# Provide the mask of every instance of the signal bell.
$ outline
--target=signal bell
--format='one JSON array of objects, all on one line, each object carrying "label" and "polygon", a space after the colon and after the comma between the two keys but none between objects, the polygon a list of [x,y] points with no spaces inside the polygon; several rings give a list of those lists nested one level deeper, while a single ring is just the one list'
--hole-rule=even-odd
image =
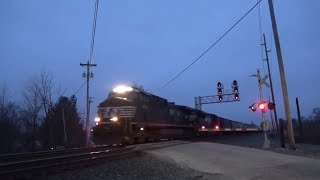
[{"label": "signal bell", "polygon": [[256,104],[255,103],[250,106],[249,107],[254,113],[256,110]]}]

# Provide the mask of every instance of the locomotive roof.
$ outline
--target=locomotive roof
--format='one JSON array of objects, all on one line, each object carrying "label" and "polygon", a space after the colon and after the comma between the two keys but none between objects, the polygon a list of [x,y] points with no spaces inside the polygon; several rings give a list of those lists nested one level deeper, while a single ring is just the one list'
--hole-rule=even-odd
[{"label": "locomotive roof", "polygon": [[148,96],[150,96],[161,99],[167,102],[167,99],[163,98],[153,94],[147,92],[145,91],[139,90],[135,92]]},{"label": "locomotive roof", "polygon": [[108,98],[104,101],[99,104],[98,107],[103,107],[111,105],[109,104],[113,104],[113,107],[115,103],[116,104],[120,106],[129,105],[131,105],[132,107],[133,103],[131,101],[117,98],[118,97],[111,97],[113,98]]}]

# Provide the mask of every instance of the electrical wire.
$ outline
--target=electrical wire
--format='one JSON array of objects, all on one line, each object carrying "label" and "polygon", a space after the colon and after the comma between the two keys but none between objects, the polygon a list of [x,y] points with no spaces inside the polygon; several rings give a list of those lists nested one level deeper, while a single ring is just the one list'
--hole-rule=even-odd
[{"label": "electrical wire", "polygon": [[259,28],[260,44],[261,53],[261,57],[263,64],[262,62],[263,68],[263,74],[266,74],[265,67],[264,51],[263,46],[263,30],[262,23],[261,8],[261,4],[259,4],[258,9],[258,14]]},{"label": "electrical wire", "polygon": [[[263,37],[262,19],[261,12],[261,4],[259,4],[258,9],[258,16],[259,32],[260,42],[259,42],[261,54],[262,63],[263,71],[263,77],[266,74],[265,67],[264,49],[263,44],[264,44]],[[263,100],[263,89],[261,89],[261,96]]]},{"label": "electrical wire", "polygon": [[161,89],[165,88],[167,86],[176,79],[188,69],[195,63],[199,60],[211,49],[222,39],[238,24],[255,8],[262,0],[259,0],[255,5],[240,18],[236,23],[232,26],[217,40],[208,48],[198,57],[190,64],[185,68],[178,74],[165,84],[161,87]]},{"label": "electrical wire", "polygon": [[75,95],[83,88],[87,81],[85,80],[81,86],[75,91],[76,92],[71,95]]},{"label": "electrical wire", "polygon": [[90,49],[89,62],[91,65],[93,54],[95,41],[96,27],[97,18],[98,14],[99,0],[97,0],[95,1],[95,5],[94,16],[93,21],[92,36],[91,44]]},{"label": "electrical wire", "polygon": [[273,57],[273,46],[274,42],[273,39],[274,41],[273,36],[273,31],[271,31],[271,36],[269,41],[270,43],[270,53],[269,60],[270,72],[272,72],[273,63],[273,59],[272,61]]}]

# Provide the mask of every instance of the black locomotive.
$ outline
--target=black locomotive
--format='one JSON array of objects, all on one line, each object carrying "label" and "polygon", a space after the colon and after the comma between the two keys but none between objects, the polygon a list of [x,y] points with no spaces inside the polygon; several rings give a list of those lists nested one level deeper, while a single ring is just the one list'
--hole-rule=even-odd
[{"label": "black locomotive", "polygon": [[221,128],[240,128],[249,127],[249,125],[242,123],[222,118],[215,115],[185,106],[177,105],[173,103],[169,102],[165,99],[141,90],[134,89],[130,89],[130,91],[120,92],[111,92],[106,100],[100,103],[98,107],[98,115],[95,121],[95,125],[91,130],[91,138],[94,143],[129,143],[151,141],[157,141],[161,139],[167,139],[199,136],[200,134],[199,128],[208,128],[218,126]]}]

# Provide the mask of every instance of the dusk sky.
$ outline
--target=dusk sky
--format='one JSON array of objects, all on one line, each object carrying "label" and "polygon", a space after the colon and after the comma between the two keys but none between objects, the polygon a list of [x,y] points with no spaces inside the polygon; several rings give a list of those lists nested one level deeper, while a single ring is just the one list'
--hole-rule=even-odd
[{"label": "dusk sky", "polygon": [[[257,0],[197,0],[100,0],[96,33],[96,42],[92,61],[98,65],[93,69],[94,77],[91,81],[91,95],[94,99],[91,112],[93,118],[97,104],[105,99],[108,93],[115,85],[137,82],[153,93],[177,104],[194,107],[194,97],[217,94],[216,83],[221,80],[226,89],[231,89],[232,80],[237,80],[239,84],[240,102],[203,105],[204,110],[226,118],[244,122],[261,122],[261,114],[250,110],[248,106],[259,100],[257,83],[257,79],[250,77],[260,67],[262,74],[267,73],[267,66],[263,64],[260,40],[258,6],[211,50],[181,76],[165,88],[160,88],[188,65],[211,45],[257,2]],[[55,84],[65,91],[64,95],[70,96],[79,88],[84,81],[81,74],[86,70],[78,64],[88,61],[94,8],[94,0],[28,0],[1,0],[0,5],[0,53],[1,61],[0,84],[6,83],[13,100],[20,101],[25,83],[34,75],[44,68],[53,73]],[[320,61],[319,57],[320,47],[320,0],[294,0],[286,1],[274,0],[275,10],[284,62],[290,101],[292,117],[296,117],[295,97],[299,97],[302,116],[308,116],[314,107],[320,107],[320,70]],[[266,36],[268,46],[271,50],[270,61],[279,117],[285,118],[279,71],[272,33],[267,0],[261,0],[262,29]],[[85,110],[85,86],[77,94],[80,111]],[[268,100],[270,90],[264,87],[264,98]]]}]

